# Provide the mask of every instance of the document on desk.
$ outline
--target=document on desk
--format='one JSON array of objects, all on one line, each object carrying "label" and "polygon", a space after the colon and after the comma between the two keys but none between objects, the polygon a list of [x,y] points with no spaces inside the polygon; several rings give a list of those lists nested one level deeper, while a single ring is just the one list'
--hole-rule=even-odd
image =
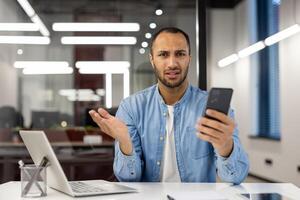
[{"label": "document on desk", "polygon": [[190,192],[186,191],[176,191],[168,193],[168,195],[172,197],[173,199],[178,200],[187,200],[185,199],[192,200],[228,200],[227,198],[218,193],[214,191],[210,191],[206,190],[208,191],[194,191]]}]

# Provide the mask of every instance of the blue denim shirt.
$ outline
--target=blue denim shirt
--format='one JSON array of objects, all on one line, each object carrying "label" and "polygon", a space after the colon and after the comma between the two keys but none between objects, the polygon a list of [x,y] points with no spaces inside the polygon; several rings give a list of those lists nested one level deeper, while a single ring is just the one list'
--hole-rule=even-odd
[{"label": "blue denim shirt", "polygon": [[[233,150],[228,158],[220,157],[211,144],[198,138],[195,130],[196,121],[202,114],[205,108],[208,93],[190,85],[189,85],[183,96],[174,106],[174,134],[177,164],[180,176],[182,182],[216,182],[216,172],[223,181],[237,184],[241,183],[248,174],[249,164],[248,158],[240,143],[238,136],[238,129],[235,128],[233,136],[234,145]],[[166,135],[166,126],[167,106],[159,92],[157,84],[122,100],[116,116],[126,124],[133,144],[133,150],[132,155],[128,156],[122,153],[117,140],[115,144],[114,172],[119,181],[139,181],[156,182],[160,181],[160,163],[163,158],[164,142]],[[233,109],[229,111],[230,118],[234,117]]]}]

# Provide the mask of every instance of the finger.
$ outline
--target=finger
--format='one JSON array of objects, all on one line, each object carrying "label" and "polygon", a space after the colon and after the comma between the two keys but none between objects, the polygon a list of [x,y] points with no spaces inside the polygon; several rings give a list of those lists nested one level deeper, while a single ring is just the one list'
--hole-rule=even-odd
[{"label": "finger", "polygon": [[92,110],[90,111],[89,112],[89,113],[95,123],[96,122],[98,125],[99,127],[102,122],[102,118],[103,119],[96,111]]},{"label": "finger", "polygon": [[205,141],[212,143],[216,143],[219,141],[217,139],[211,136],[198,132],[196,133],[197,137]]},{"label": "finger", "polygon": [[215,129],[209,127],[203,126],[199,126],[197,125],[196,129],[201,133],[211,136],[217,139],[219,139],[224,135],[223,132],[221,132]]},{"label": "finger", "polygon": [[214,120],[206,118],[204,118],[196,125],[200,126],[204,126],[209,127],[221,132],[225,132],[228,128],[228,125],[226,125],[221,122]]},{"label": "finger", "polygon": [[99,107],[98,112],[100,115],[102,117],[106,119],[108,119],[112,117],[105,109],[101,108],[100,109]]},{"label": "finger", "polygon": [[220,121],[224,123],[224,124],[228,124],[228,125],[232,123],[232,121],[228,116],[223,113],[216,111],[217,110],[208,109],[206,112],[207,115]]}]

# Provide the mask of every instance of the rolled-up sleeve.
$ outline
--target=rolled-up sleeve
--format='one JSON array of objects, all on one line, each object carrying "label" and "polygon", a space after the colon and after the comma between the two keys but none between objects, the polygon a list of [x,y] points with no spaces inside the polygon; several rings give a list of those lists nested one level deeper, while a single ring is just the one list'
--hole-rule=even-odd
[{"label": "rolled-up sleeve", "polygon": [[[248,157],[242,146],[238,137],[238,128],[236,127],[234,131],[233,138],[233,149],[229,157],[226,158],[221,156],[217,153],[216,152],[217,158],[217,163],[216,161],[218,174],[222,181],[228,182],[236,184],[240,184],[246,177],[248,175],[249,167],[249,162]],[[233,120],[234,118],[234,114],[233,110],[230,110],[230,116]]]},{"label": "rolled-up sleeve", "polygon": [[143,163],[141,156],[142,156],[142,152],[140,138],[134,120],[133,114],[129,112],[129,110],[126,106],[126,102],[122,101],[119,107],[116,117],[123,121],[127,125],[133,146],[133,151],[131,155],[126,155],[121,151],[118,140],[115,143],[115,155],[113,169],[115,175],[119,181],[124,181],[128,182],[133,181],[138,182],[136,181],[141,181],[142,173]]}]

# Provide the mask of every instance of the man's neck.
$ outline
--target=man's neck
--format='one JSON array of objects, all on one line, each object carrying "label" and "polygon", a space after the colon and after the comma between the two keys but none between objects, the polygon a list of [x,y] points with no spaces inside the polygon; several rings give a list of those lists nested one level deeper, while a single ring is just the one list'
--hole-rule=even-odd
[{"label": "man's neck", "polygon": [[167,105],[173,105],[178,101],[179,101],[184,94],[188,86],[188,82],[186,81],[179,86],[175,88],[170,88],[163,85],[163,84],[159,82],[158,85],[159,91],[164,100]]}]

